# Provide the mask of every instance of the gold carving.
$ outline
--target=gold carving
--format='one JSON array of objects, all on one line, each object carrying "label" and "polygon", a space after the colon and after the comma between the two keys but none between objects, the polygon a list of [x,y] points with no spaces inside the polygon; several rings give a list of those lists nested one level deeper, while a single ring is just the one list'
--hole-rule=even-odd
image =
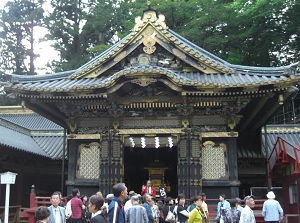
[{"label": "gold carving", "polygon": [[184,128],[188,128],[189,124],[189,120],[185,119],[186,120],[182,120],[182,127]]},{"label": "gold carving", "polygon": [[149,65],[150,64],[150,60],[151,60],[150,56],[145,54],[140,54],[137,59],[140,66],[141,65]]},{"label": "gold carving", "polygon": [[153,175],[164,175],[166,169],[169,169],[164,167],[160,168],[156,168],[146,167],[144,169],[148,170],[150,176]]},{"label": "gold carving", "polygon": [[[268,126],[267,124],[267,132],[270,133],[274,133],[287,132],[291,132],[295,133],[300,132],[300,127],[298,126]],[[265,133],[265,129],[263,127],[261,131],[263,133]]]},{"label": "gold carving", "polygon": [[139,78],[131,80],[131,82],[139,85],[143,87],[147,86],[152,83],[157,82],[157,80],[153,78],[142,77],[140,78]]},{"label": "gold carving", "polygon": [[202,134],[201,132],[201,137],[204,138],[209,138],[207,137],[213,138],[228,137],[226,138],[231,137],[238,137],[238,132],[203,132]]},{"label": "gold carving", "polygon": [[145,24],[144,23],[142,19],[141,20],[141,16],[139,16],[135,18],[135,27],[134,25],[133,31],[138,31],[140,28],[141,27]]},{"label": "gold carving", "polygon": [[71,134],[66,137],[69,139],[101,139],[101,134]]},{"label": "gold carving", "polygon": [[144,35],[148,37],[151,37],[153,39],[156,35],[157,34],[155,30],[152,26],[148,26],[143,32],[143,36]]},{"label": "gold carving", "polygon": [[155,52],[156,48],[155,46],[148,45],[144,47],[143,46],[143,51],[148,54],[151,54]]},{"label": "gold carving", "polygon": [[141,27],[145,24],[149,22],[152,23],[160,29],[166,30],[167,28],[165,21],[165,16],[161,14],[157,17],[157,16],[156,12],[152,10],[149,10],[144,12],[143,18],[141,18],[141,16],[136,17],[135,20],[135,25],[133,30],[135,31],[139,31]]},{"label": "gold carving", "polygon": [[227,120],[228,124],[228,127],[232,130],[236,127],[237,123],[238,125],[241,119],[241,117],[239,116],[231,116],[229,117],[228,118],[228,122]]},{"label": "gold carving", "polygon": [[68,124],[70,131],[73,132],[77,129],[77,124],[75,120],[71,120]]},{"label": "gold carving", "polygon": [[153,27],[149,26],[150,27],[147,27],[143,34],[144,34],[143,43],[144,45],[143,49],[145,53],[150,54],[154,53],[156,49],[155,45],[156,43],[157,42],[153,39],[156,34],[155,29],[154,31]]},{"label": "gold carving", "polygon": [[180,134],[182,133],[182,129],[180,128],[174,128],[170,129],[120,129],[119,132],[120,135],[127,135],[144,134]]},{"label": "gold carving", "polygon": [[119,125],[119,121],[118,120],[114,120],[113,123],[113,125],[114,129],[118,129],[120,124]]},{"label": "gold carving", "polygon": [[165,31],[167,28],[165,21],[165,16],[162,14],[161,13],[158,17],[158,18],[155,23],[155,24],[161,26]]}]

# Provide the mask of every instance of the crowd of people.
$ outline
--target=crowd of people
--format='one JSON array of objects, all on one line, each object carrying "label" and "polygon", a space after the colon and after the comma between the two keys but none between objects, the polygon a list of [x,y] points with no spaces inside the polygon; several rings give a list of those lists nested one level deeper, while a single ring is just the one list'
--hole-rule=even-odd
[{"label": "crowd of people", "polygon": [[[115,184],[112,189],[112,193],[104,197],[100,191],[96,193],[89,198],[86,196],[80,196],[80,192],[78,188],[74,188],[66,203],[62,202],[62,196],[60,192],[54,192],[51,197],[51,207],[39,207],[36,211],[36,218],[38,223],[134,223],[208,223],[210,218],[205,193],[190,198],[189,206],[186,206],[186,199],[183,193],[178,195],[175,201],[170,197],[165,197],[156,201],[156,192],[149,180],[147,184],[142,186],[141,194],[138,194],[133,191],[127,192],[127,186],[123,183]],[[225,195],[221,193],[217,207],[217,216],[214,222],[227,223],[255,223],[255,217],[252,209],[255,204],[253,195],[244,197],[245,206],[241,207],[241,200],[238,198],[227,200]],[[271,190],[267,195],[268,200],[264,201],[262,212],[266,222],[278,223],[283,219],[283,211],[278,201],[275,200],[275,195]]]}]

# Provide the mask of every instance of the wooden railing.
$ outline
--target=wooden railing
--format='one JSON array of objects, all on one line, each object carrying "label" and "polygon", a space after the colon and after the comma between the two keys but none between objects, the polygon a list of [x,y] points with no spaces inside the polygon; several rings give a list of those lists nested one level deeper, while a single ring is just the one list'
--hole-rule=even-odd
[{"label": "wooden railing", "polygon": [[36,209],[40,206],[44,206],[48,207],[51,205],[50,198],[51,197],[48,197],[36,196],[35,190],[35,186],[33,184],[31,188],[30,199],[30,207],[26,209],[22,209],[22,214],[21,216],[22,222],[34,223],[36,222],[35,217],[35,213]]},{"label": "wooden railing", "polygon": [[[16,205],[18,206],[9,206],[9,210],[8,221],[10,223],[20,223],[20,215],[21,205]],[[0,217],[4,223],[5,208],[4,206],[0,206]]]},{"label": "wooden railing", "polygon": [[31,188],[30,199],[30,206],[28,209],[24,209],[21,216],[23,221],[27,220],[28,223],[35,223],[35,212],[38,206],[49,206],[51,205],[50,201],[50,197],[42,197],[36,196],[35,190],[35,186],[33,184]]},{"label": "wooden railing", "polygon": [[[271,177],[272,173],[272,170],[276,163],[283,164],[290,163],[289,157],[293,159],[294,159],[296,166],[300,167],[300,149],[296,146],[279,136],[278,135],[276,142],[272,151],[268,159],[268,165],[269,173],[268,173]],[[298,173],[296,168],[295,173]]]},{"label": "wooden railing", "polygon": [[[219,201],[219,199],[207,199],[206,202],[208,205],[209,214],[210,222],[214,222],[215,219],[217,215],[217,205]],[[255,214],[256,223],[260,223],[264,222],[263,216],[261,215],[263,204],[265,200],[255,200],[255,207],[253,208],[254,216]],[[243,200],[241,206],[245,207]]]}]

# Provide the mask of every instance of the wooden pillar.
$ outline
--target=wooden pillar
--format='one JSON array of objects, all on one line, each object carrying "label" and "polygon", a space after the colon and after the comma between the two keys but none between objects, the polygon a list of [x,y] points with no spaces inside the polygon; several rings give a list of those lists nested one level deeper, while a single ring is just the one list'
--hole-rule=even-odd
[{"label": "wooden pillar", "polygon": [[238,173],[237,154],[237,144],[236,139],[234,136],[233,138],[229,138],[227,145],[228,151],[228,157],[229,170],[229,179],[231,182],[236,182],[236,185],[233,184],[235,183],[232,183],[232,185],[230,189],[231,195],[232,198],[237,197],[239,197],[239,188]]},{"label": "wooden pillar", "polygon": [[102,194],[107,194],[112,193],[112,186],[117,183],[123,182],[124,178],[123,149],[121,141],[119,136],[116,130],[109,130],[109,132],[103,137],[101,142],[100,163],[100,168],[99,189],[104,193]]},{"label": "wooden pillar", "polygon": [[68,173],[67,186],[68,184],[67,190],[67,194],[71,194],[72,190],[75,187],[71,185],[75,185],[76,168],[77,154],[78,150],[77,146],[76,141],[75,139],[69,139],[68,142]]},{"label": "wooden pillar", "polygon": [[186,132],[181,135],[178,145],[178,167],[177,165],[178,171],[178,194],[183,193],[188,199],[190,196],[190,146],[190,130],[187,130]]},{"label": "wooden pillar", "polygon": [[110,139],[110,135],[108,134],[104,136],[103,137],[101,141],[100,163],[100,167],[99,186],[99,190],[104,194],[109,194],[110,192],[109,183],[110,185],[110,165],[109,161],[110,157]]},{"label": "wooden pillar", "polygon": [[191,179],[190,188],[190,196],[197,195],[199,195],[202,191],[202,165],[201,161],[202,153],[202,148],[201,144],[202,144],[198,133],[194,135],[193,134],[191,138],[190,155],[190,161],[191,159],[190,166],[190,181]]}]

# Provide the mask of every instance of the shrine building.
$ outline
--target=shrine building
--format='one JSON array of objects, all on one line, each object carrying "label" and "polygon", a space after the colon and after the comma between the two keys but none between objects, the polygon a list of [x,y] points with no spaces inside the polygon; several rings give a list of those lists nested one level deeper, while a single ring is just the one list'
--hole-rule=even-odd
[{"label": "shrine building", "polygon": [[218,198],[219,194],[225,193],[228,198],[241,196],[244,190],[248,190],[251,186],[266,185],[266,157],[261,148],[261,129],[284,102],[299,89],[293,86],[300,81],[300,74],[296,65],[280,67],[256,67],[231,64],[197,46],[168,28],[164,15],[149,7],[142,16],[135,19],[135,25],[128,35],[107,50],[77,69],[59,73],[31,76],[12,75],[11,81],[4,89],[13,97],[20,99],[26,107],[67,130],[67,175],[65,183],[69,195],[73,187],[78,187],[85,194],[101,190],[103,194],[111,193],[112,186],[119,182],[125,182],[129,190],[140,192],[142,184],[151,179],[155,187],[165,184],[169,195],[174,197],[183,192],[188,198],[203,191],[210,197]]}]

